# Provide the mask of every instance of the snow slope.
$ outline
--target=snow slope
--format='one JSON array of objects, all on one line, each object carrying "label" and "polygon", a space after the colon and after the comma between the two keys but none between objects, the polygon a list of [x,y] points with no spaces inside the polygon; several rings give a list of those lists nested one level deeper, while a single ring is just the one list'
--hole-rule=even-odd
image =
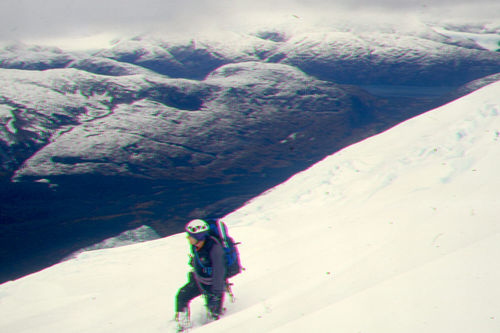
[{"label": "snow slope", "polygon": [[[205,319],[200,300],[192,303],[193,331],[200,332],[410,332],[500,332],[500,267],[497,262],[500,251],[500,227],[498,217],[500,177],[496,169],[500,158],[500,81],[489,85],[463,98],[401,124],[383,133],[340,151],[260,196],[226,218],[233,236],[242,243],[240,250],[246,271],[233,279],[237,303],[227,303],[227,312],[222,320],[200,327]],[[27,277],[0,285],[0,332],[168,332],[172,329],[173,304],[176,291],[186,280],[188,245],[183,234],[130,246],[83,253],[76,258]]]}]

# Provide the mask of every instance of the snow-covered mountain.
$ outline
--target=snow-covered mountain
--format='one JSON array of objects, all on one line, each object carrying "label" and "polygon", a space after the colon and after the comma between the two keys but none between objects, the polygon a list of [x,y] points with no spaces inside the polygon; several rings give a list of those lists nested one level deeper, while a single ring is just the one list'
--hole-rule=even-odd
[{"label": "snow-covered mountain", "polygon": [[[52,47],[13,45],[5,47],[0,51],[3,85],[0,94],[2,109],[2,153],[0,162],[5,173],[13,172],[39,148],[47,148],[18,172],[19,176],[34,174],[42,178],[51,174],[65,174],[68,168],[55,166],[51,160],[50,172],[34,172],[33,165],[40,163],[40,155],[46,155],[50,144],[63,140],[61,133],[70,132],[79,141],[87,141],[86,137],[96,137],[97,133],[77,134],[82,127],[92,127],[92,119],[101,118],[95,125],[113,123],[117,113],[127,112],[138,101],[144,101],[133,114],[146,110],[166,107],[178,116],[179,111],[201,111],[217,109],[222,104],[235,108],[263,109],[263,101],[247,98],[246,94],[264,96],[275,104],[269,109],[299,107],[309,111],[311,102],[317,95],[326,95],[337,99],[338,91],[323,91],[325,84],[315,80],[319,79],[338,84],[354,84],[366,87],[383,87],[389,90],[402,86],[425,87],[428,91],[453,88],[477,79],[500,72],[500,53],[480,46],[481,36],[486,36],[492,45],[498,30],[492,27],[481,35],[473,28],[470,33],[426,25],[420,25],[412,30],[399,30],[394,27],[377,28],[370,30],[344,26],[313,31],[263,30],[250,34],[225,33],[214,37],[200,36],[196,38],[138,37],[118,41],[108,49],[90,53],[71,53]],[[111,169],[128,172],[122,158],[113,158],[104,146],[102,151],[67,153],[76,155],[89,153],[89,159],[97,161],[103,160],[91,155],[106,155],[109,162],[102,172],[109,175]],[[213,150],[203,151],[204,156],[192,156],[184,151],[184,142],[168,139],[176,147],[167,149],[168,154],[174,149],[179,158],[209,163]],[[352,113],[351,118],[359,118],[358,110],[349,110],[342,106],[334,107],[323,101],[313,108],[324,110],[340,109]],[[289,105],[281,94],[293,94],[298,89],[295,99],[308,99],[307,105]],[[276,82],[288,82],[277,87],[253,91],[256,79],[272,85]],[[210,101],[222,90],[229,90],[228,99],[217,98],[217,103]],[[225,80],[213,80],[214,73],[223,73]],[[281,140],[297,131],[292,126],[285,135]],[[231,78],[234,68],[242,67],[238,75]],[[210,123],[203,126],[211,131],[217,124]],[[183,81],[168,80],[169,77],[188,79]],[[182,133],[177,133],[181,141],[187,140]],[[307,76],[287,73],[302,71]],[[252,114],[254,118],[261,118],[252,111],[242,111]],[[279,71],[272,71],[278,64],[282,66]],[[219,70],[227,65],[232,65],[231,69]],[[70,162],[72,169],[82,169]],[[166,173],[172,172],[167,162]],[[255,70],[252,77],[243,77]],[[145,154],[154,155],[150,148]],[[87,146],[96,144],[91,139]],[[48,170],[47,165],[37,168]],[[248,83],[236,83],[237,79]],[[252,132],[242,128],[240,132]],[[207,131],[196,131],[203,135]],[[275,93],[275,89],[285,92]],[[55,156],[54,161],[62,161]]]},{"label": "snow-covered mountain", "polygon": [[[201,301],[192,302],[193,331],[200,332],[377,332],[498,332],[500,328],[500,270],[497,264],[500,251],[500,230],[498,219],[500,177],[496,169],[500,153],[500,84],[496,82],[458,100],[405,122],[391,129],[330,156],[225,217],[232,235],[239,241],[242,261],[247,270],[233,279],[237,302],[226,303],[227,311],[221,320],[203,326],[205,317]],[[76,258],[27,277],[0,285],[0,331],[5,332],[166,332],[171,331],[175,293],[186,280],[188,245],[183,234],[154,241],[118,248],[82,253]]]},{"label": "snow-covered mountain", "polygon": [[[14,130],[37,133],[38,137],[33,140],[46,143],[27,160],[15,174],[16,178],[43,178],[60,175],[89,174],[132,176],[154,179],[203,180],[209,177],[215,179],[228,178],[227,169],[235,164],[248,162],[249,152],[265,144],[281,153],[280,157],[285,163],[289,159],[284,153],[294,154],[284,142],[290,135],[294,134],[294,143],[300,151],[313,154],[314,148],[310,141],[312,137],[328,136],[331,142],[349,128],[336,127],[331,133],[318,126],[322,124],[349,123],[351,118],[362,118],[361,110],[352,108],[349,94],[342,88],[316,80],[289,66],[254,62],[222,66],[202,82],[140,75],[129,77],[106,77],[71,69],[63,69],[31,73],[25,71],[7,72],[13,84],[3,87],[2,94],[13,110],[20,105],[24,106],[24,112],[13,112],[15,120],[25,119],[25,126]],[[266,152],[261,149],[261,157],[253,159],[253,173],[277,165],[275,156],[266,157]],[[38,105],[40,96],[44,96],[44,106]],[[15,140],[15,133],[7,132],[6,136]],[[13,141],[13,149],[23,143]]]},{"label": "snow-covered mountain", "polygon": [[[0,234],[0,241],[9,251],[0,251],[0,281],[3,272],[23,264],[31,271],[56,262],[73,251],[126,231],[148,226],[163,236],[172,232],[189,216],[226,214],[249,199],[335,151],[383,130],[495,79],[500,70],[500,54],[492,46],[500,29],[496,25],[487,28],[420,25],[404,28],[343,25],[312,30],[296,27],[267,28],[248,33],[225,33],[184,38],[158,35],[138,36],[115,41],[111,48],[89,52],[70,52],[49,46],[10,45],[0,49],[0,181],[0,208],[4,229]],[[457,92],[452,89],[469,84]]]},{"label": "snow-covered mountain", "polygon": [[[402,31],[390,26],[371,30],[343,26],[315,31],[261,30],[252,34],[227,33],[213,37],[201,36],[194,38],[139,37],[118,41],[111,48],[91,53],[69,53],[54,47],[8,46],[0,50],[3,86],[0,94],[2,109],[2,153],[0,161],[4,172],[11,173],[26,161],[15,177],[33,176],[40,178],[57,174],[93,173],[97,164],[99,174],[130,174],[150,176],[150,171],[141,169],[152,156],[165,155],[194,167],[211,163],[220,152],[216,149],[200,149],[200,143],[186,144],[186,140],[192,141],[193,134],[217,138],[219,146],[226,146],[228,142],[217,133],[221,131],[232,138],[227,151],[245,151],[232,131],[227,131],[230,124],[251,118],[272,128],[279,127],[261,117],[276,110],[329,111],[334,110],[351,114],[350,119],[370,117],[348,107],[346,92],[340,93],[337,87],[330,91],[318,78],[336,84],[355,84],[378,91],[396,89],[400,86],[424,87],[429,91],[456,87],[482,77],[500,72],[500,53],[485,48],[466,33],[420,24],[416,29]],[[116,145],[108,139],[116,130],[125,137],[136,136],[113,123],[131,113],[145,119],[140,127],[149,127],[151,120],[164,130],[150,129],[156,139],[172,128],[177,139],[169,137],[157,144],[170,146],[156,150],[155,143],[137,144],[137,139],[123,139]],[[251,130],[244,126],[235,133],[256,134],[271,142],[281,142],[291,135],[297,138],[298,127],[288,126],[274,138],[266,138],[266,129]],[[177,164],[160,157],[156,162],[165,165],[154,173],[166,173],[178,180],[178,172],[170,167]],[[80,149],[59,146],[74,141],[85,142]],[[178,133],[191,121],[197,123],[190,133]],[[215,111],[224,121],[210,121],[206,115]],[[490,28],[486,33],[492,44],[496,29]],[[321,96],[341,101],[339,106],[323,100]],[[189,114],[187,123],[178,120],[180,114]],[[334,127],[340,131],[350,131],[352,126]],[[286,95],[292,95],[297,102],[285,101]],[[108,150],[109,145],[119,150],[119,155]],[[136,147],[124,153],[122,145]],[[355,92],[355,103],[364,102]],[[198,121],[203,110],[206,121]],[[166,118],[169,125],[161,124],[161,118]],[[169,76],[188,80],[168,80]],[[187,170],[192,176],[200,171]],[[284,122],[304,121],[284,119]],[[256,114],[255,109],[267,111]],[[218,168],[209,168],[211,174]]]}]

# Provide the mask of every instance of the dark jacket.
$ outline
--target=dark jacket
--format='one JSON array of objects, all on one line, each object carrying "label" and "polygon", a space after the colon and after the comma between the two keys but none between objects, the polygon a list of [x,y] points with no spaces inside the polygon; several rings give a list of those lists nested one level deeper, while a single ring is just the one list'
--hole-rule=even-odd
[{"label": "dark jacket", "polygon": [[222,247],[216,239],[210,236],[206,238],[206,239],[204,244],[200,250],[196,250],[195,246],[191,247],[193,255],[192,267],[193,265],[196,280],[205,288],[208,287],[207,291],[213,295],[217,295],[219,296],[223,294],[225,286],[225,262],[224,251]]}]

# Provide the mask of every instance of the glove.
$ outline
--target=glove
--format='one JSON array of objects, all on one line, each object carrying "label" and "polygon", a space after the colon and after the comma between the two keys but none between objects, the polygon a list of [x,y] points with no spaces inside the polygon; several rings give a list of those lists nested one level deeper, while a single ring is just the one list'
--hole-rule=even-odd
[{"label": "glove", "polygon": [[221,314],[223,299],[222,295],[218,295],[210,294],[208,295],[207,296],[207,308],[212,318],[215,320],[219,319],[219,318]]}]

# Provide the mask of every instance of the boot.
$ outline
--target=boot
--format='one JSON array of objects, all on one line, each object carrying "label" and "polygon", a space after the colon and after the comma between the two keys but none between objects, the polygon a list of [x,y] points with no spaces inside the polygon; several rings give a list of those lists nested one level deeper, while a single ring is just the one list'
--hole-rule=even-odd
[{"label": "boot", "polygon": [[177,312],[175,319],[176,319],[177,325],[177,331],[180,332],[186,332],[190,325],[189,311],[187,310],[184,311],[180,312]]}]

